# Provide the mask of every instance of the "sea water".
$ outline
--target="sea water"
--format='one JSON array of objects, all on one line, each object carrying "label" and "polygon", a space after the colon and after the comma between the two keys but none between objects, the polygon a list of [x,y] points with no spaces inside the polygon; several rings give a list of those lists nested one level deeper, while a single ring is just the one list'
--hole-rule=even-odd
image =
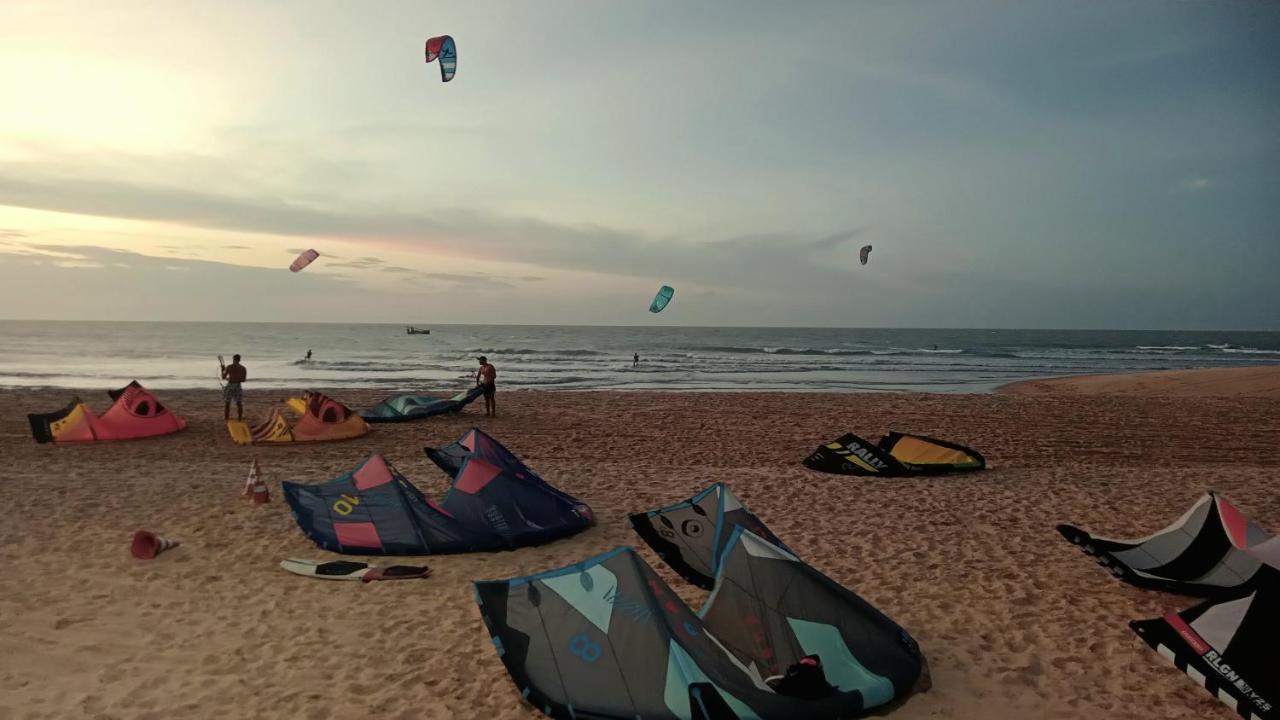
[{"label": "sea water", "polygon": [[[218,355],[242,354],[252,386],[265,388],[350,387],[445,391],[466,388],[477,367],[476,355],[486,355],[497,368],[500,387],[537,389],[875,391],[985,392],[1013,380],[1050,376],[1280,363],[1280,332],[760,328],[432,325],[430,335],[408,335],[400,325],[0,321],[0,386],[115,388],[135,378],[152,388],[218,388]],[[308,348],[314,353],[311,362],[302,360]],[[633,353],[642,359],[633,368]]]}]

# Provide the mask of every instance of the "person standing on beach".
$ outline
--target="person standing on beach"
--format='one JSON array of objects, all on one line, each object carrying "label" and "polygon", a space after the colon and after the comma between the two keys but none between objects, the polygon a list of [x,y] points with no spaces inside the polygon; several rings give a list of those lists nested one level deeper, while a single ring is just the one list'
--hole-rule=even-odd
[{"label": "person standing on beach", "polygon": [[308,349],[305,356],[305,360],[309,362],[312,358],[312,350]]},{"label": "person standing on beach", "polygon": [[222,377],[227,381],[223,390],[224,398],[224,420],[230,420],[230,403],[235,402],[237,409],[237,420],[243,420],[242,389],[242,384],[247,378],[247,369],[240,363],[241,358],[240,354],[234,354],[232,364],[222,368]]},{"label": "person standing on beach", "polygon": [[637,351],[633,356],[633,368],[638,367],[640,359]]},{"label": "person standing on beach", "polygon": [[475,378],[477,386],[483,388],[486,416],[496,417],[496,368],[487,362],[487,357],[481,355],[478,359],[479,365]]}]

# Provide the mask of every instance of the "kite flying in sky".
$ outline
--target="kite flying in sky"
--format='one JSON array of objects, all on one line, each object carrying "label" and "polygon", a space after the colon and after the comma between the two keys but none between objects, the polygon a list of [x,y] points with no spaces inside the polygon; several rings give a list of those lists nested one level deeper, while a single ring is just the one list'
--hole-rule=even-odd
[{"label": "kite flying in sky", "polygon": [[426,41],[425,56],[425,62],[430,63],[438,59],[441,71],[442,82],[449,82],[454,76],[457,64],[457,56],[454,41],[449,34],[431,38]]},{"label": "kite flying in sky", "polygon": [[662,311],[668,304],[673,297],[674,291],[672,287],[664,285],[659,290],[651,303],[649,310],[652,313],[657,313]]},{"label": "kite flying in sky", "polygon": [[290,265],[291,272],[297,273],[309,265],[319,257],[319,253],[313,249],[308,249],[300,254]]},{"label": "kite flying in sky", "polygon": [[872,245],[866,245],[861,248],[859,255],[861,264],[866,265],[868,261],[870,253],[872,249]]}]

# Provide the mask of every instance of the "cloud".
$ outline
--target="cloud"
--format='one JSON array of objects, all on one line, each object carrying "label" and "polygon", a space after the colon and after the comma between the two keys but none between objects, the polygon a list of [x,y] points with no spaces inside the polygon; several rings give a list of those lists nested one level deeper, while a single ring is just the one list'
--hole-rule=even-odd
[{"label": "cloud", "polygon": [[508,288],[513,287],[508,283],[488,275],[481,273],[462,274],[458,273],[423,273],[416,276],[422,280],[437,281],[449,283],[456,285],[497,288]]},{"label": "cloud", "polygon": [[1185,178],[1180,185],[1181,189],[1191,192],[1199,191],[1209,188],[1212,184],[1208,178],[1201,177]]},{"label": "cloud", "polygon": [[81,260],[58,260],[53,263],[55,267],[67,269],[95,269],[105,267],[103,263]]},{"label": "cloud", "polygon": [[[211,229],[323,238],[488,260],[525,263],[554,269],[734,285],[745,288],[771,285],[778,289],[795,283],[788,278],[804,272],[807,284],[840,280],[841,264],[814,260],[815,251],[832,250],[867,229],[862,227],[810,241],[798,233],[761,234],[706,242],[689,238],[657,236],[590,223],[568,224],[478,210],[454,208],[414,211],[364,208],[228,194],[174,186],[146,185],[108,179],[87,179],[81,173],[53,176],[31,165],[0,172],[0,203],[38,209],[166,222]],[[369,269],[381,264],[379,258],[363,257],[327,266]],[[289,248],[288,253],[299,254],[304,248]]]},{"label": "cloud", "polygon": [[821,250],[832,249],[836,248],[864,234],[870,230],[871,226],[867,225],[848,231],[832,235],[816,240],[811,244],[813,248]]},{"label": "cloud", "polygon": [[412,269],[399,266],[387,266],[380,268],[382,272],[395,273],[414,273],[418,272]]},{"label": "cloud", "polygon": [[370,257],[361,257],[339,262],[328,262],[324,264],[328,267],[340,267],[358,269],[372,269],[382,265],[384,261],[378,258]]},{"label": "cloud", "polygon": [[[332,274],[291,276],[281,283],[281,270],[193,259],[182,261],[96,246],[67,246],[31,243],[21,247],[0,247],[0,306],[34,318],[186,320],[359,320],[351,314],[368,299],[390,296]],[[38,306],[19,302],[36,288],[65,287],[72,277],[77,292],[44,293]],[[122,292],[123,287],[137,290]]]},{"label": "cloud", "polygon": [[250,246],[229,244],[219,246],[223,249],[236,250],[248,250],[252,249]]}]

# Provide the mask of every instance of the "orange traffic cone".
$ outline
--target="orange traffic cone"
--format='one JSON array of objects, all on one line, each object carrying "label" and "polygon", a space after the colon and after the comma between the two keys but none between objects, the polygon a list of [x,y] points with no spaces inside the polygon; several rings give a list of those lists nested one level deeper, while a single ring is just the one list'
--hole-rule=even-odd
[{"label": "orange traffic cone", "polygon": [[180,544],[179,541],[170,540],[145,530],[140,530],[135,533],[131,546],[131,554],[138,559],[152,559],[161,553]]},{"label": "orange traffic cone", "polygon": [[264,504],[270,502],[270,497],[268,489],[262,478],[258,461],[255,459],[248,478],[247,483],[246,491],[248,491],[250,483],[252,488],[251,497],[253,504]]}]

